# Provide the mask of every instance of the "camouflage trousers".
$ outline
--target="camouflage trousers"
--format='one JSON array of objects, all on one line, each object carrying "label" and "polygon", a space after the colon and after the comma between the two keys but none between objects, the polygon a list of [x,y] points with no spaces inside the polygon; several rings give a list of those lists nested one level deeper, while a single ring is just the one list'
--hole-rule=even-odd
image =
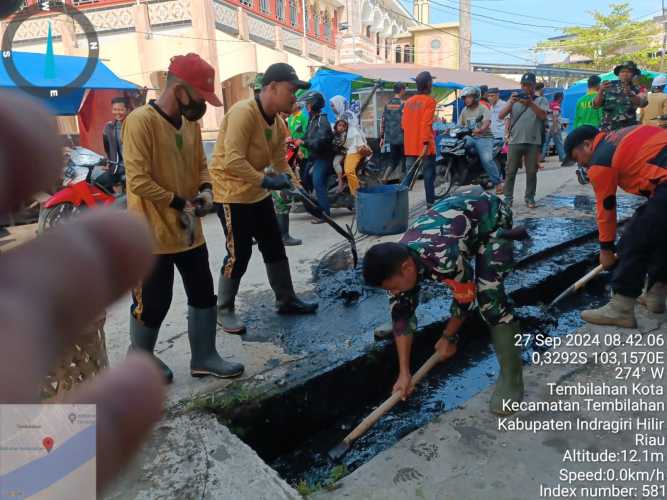
[{"label": "camouflage trousers", "polygon": [[286,194],[280,191],[272,191],[272,197],[276,214],[278,215],[285,214],[289,214],[291,210],[293,203],[293,197]]},{"label": "camouflage trousers", "polygon": [[480,244],[475,257],[476,306],[479,312],[486,323],[491,326],[503,323],[510,323],[513,319],[513,312],[504,287],[504,279],[511,269],[513,261],[513,241],[499,238],[490,238],[485,242]]}]

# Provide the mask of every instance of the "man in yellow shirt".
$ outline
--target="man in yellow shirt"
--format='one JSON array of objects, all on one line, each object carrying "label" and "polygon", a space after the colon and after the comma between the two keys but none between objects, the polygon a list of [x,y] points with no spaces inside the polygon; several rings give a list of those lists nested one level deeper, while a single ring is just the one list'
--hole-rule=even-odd
[{"label": "man in yellow shirt", "polygon": [[664,89],[667,84],[667,77],[660,75],[653,79],[651,91],[648,95],[648,105],[640,110],[640,120],[642,124],[646,125],[663,126],[660,124],[666,122],[663,120],[655,120],[656,117],[660,116],[667,115],[667,94],[664,93]]},{"label": "man in yellow shirt", "polygon": [[225,233],[227,254],[220,272],[218,296],[218,322],[227,333],[240,334],[245,333],[245,326],[235,314],[235,298],[251,257],[253,236],[257,242],[265,263],[270,284],[275,294],[278,314],[310,314],[316,312],[317,304],[304,302],[298,299],[293,288],[289,264],[270,194],[271,190],[285,189],[298,182],[286,161],[286,148],[287,126],[277,113],[290,113],[296,101],[294,93],[299,89],[309,89],[309,84],[300,80],[292,67],[284,63],[278,63],[270,66],[263,75],[261,91],[253,98],[239,102],[228,110],[221,125],[210,168],[213,184],[214,202]]},{"label": "man in yellow shirt", "polygon": [[[216,350],[216,299],[201,222],[196,209],[212,209],[212,187],[204,153],[198,120],[204,116],[207,102],[215,106],[222,105],[214,92],[214,69],[197,54],[173,57],[169,68],[166,87],[158,99],[133,111],[126,119],[122,131],[127,184],[128,209],[142,215],[147,221],[152,233],[156,260],[152,275],[134,289],[130,328],[131,348],[153,353],[159,330],[171,304],[175,266],[181,274],[188,300],[188,335],[191,351],[191,375],[197,377],[211,375],[224,378],[239,376],[244,370],[243,365],[223,360]],[[173,379],[172,371],[155,356],[167,382]]]}]

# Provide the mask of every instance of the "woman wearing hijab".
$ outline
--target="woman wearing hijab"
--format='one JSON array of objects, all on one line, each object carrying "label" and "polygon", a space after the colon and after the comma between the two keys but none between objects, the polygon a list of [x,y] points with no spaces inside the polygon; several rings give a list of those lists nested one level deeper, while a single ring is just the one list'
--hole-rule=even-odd
[{"label": "woman wearing hijab", "polygon": [[370,151],[363,133],[361,129],[359,117],[351,108],[346,98],[340,95],[337,95],[330,99],[329,103],[336,116],[337,121],[342,120],[346,121],[348,125],[347,135],[344,147],[347,152],[344,163],[344,168],[351,194],[355,197],[359,186],[359,180],[356,172],[359,165],[363,158],[369,155]]}]

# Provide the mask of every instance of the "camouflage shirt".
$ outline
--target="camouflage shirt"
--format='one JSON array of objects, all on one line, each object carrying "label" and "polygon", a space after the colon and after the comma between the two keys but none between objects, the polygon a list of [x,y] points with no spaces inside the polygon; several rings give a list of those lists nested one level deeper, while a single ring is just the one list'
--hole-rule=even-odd
[{"label": "camouflage shirt", "polygon": [[385,140],[388,144],[397,145],[403,145],[403,130],[401,124],[403,108],[403,101],[396,97],[389,100],[384,109],[383,116],[383,132],[385,136]]},{"label": "camouflage shirt", "polygon": [[[600,128],[607,131],[614,130],[638,124],[637,115],[637,107],[631,101],[631,95],[626,94],[620,82],[616,81],[605,90],[602,108],[603,113]],[[640,89],[638,86],[631,84],[630,89],[633,94],[640,94]]]},{"label": "camouflage shirt", "polygon": [[407,245],[417,265],[418,271],[418,283],[412,290],[389,296],[394,332],[399,335],[413,332],[416,326],[415,313],[419,300],[420,283],[427,279],[433,280],[448,285],[453,291],[452,313],[453,317],[461,317],[472,308],[476,295],[474,262],[481,247],[488,248],[484,258],[492,259],[497,256],[497,245],[486,245],[490,240],[497,237],[500,229],[508,229],[512,227],[512,210],[500,198],[490,193],[483,192],[482,194],[462,194],[446,198],[440,201],[422,215],[418,217],[402,238],[401,243]]}]

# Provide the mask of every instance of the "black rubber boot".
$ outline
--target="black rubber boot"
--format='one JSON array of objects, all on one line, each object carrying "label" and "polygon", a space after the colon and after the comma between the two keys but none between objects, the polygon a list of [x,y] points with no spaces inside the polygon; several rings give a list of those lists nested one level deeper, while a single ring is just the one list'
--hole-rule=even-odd
[{"label": "black rubber boot", "polygon": [[162,372],[166,383],[169,384],[173,382],[173,373],[169,367],[156,356],[153,353],[158,338],[159,328],[149,328],[142,323],[131,314],[130,323],[130,334],[131,342],[130,351],[134,350],[147,352],[151,355]]},{"label": "black rubber boot", "polygon": [[231,378],[240,376],[244,370],[244,365],[223,360],[217,351],[215,346],[216,334],[216,306],[204,309],[188,306],[188,335],[191,351],[191,375],[194,377],[213,376],[221,378]]},{"label": "black rubber boot", "polygon": [[285,214],[276,214],[277,219],[281,234],[283,243],[286,246],[298,246],[302,244],[302,240],[291,237],[289,233],[289,213]]},{"label": "black rubber boot", "polygon": [[278,314],[314,314],[318,307],[318,303],[309,303],[301,301],[296,295],[294,290],[288,260],[266,264],[267,271],[269,282],[276,296],[276,306]]},{"label": "black rubber boot", "polygon": [[217,315],[217,324],[221,326],[226,333],[241,335],[246,332],[246,327],[235,312],[235,300],[240,284],[240,279],[236,279],[226,278],[221,270],[219,277],[218,290]]},{"label": "black rubber boot", "polygon": [[516,345],[515,335],[519,334],[520,330],[518,320],[508,324],[501,324],[491,327],[491,334],[496,354],[500,367],[500,371],[493,394],[490,401],[490,410],[494,413],[500,415],[510,415],[513,411],[508,411],[503,408],[503,400],[522,402],[524,391],[524,387],[522,375],[522,369],[521,348]]}]

